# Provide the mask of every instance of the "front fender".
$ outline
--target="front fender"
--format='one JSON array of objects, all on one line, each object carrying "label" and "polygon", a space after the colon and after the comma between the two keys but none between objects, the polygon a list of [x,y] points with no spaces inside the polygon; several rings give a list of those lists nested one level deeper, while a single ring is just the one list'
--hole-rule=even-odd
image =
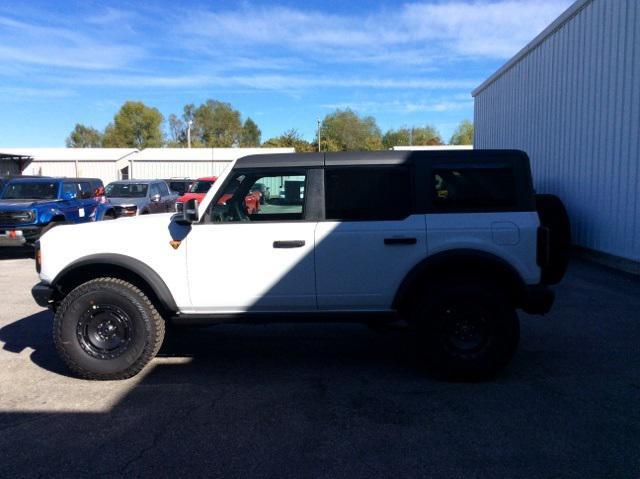
[{"label": "front fender", "polygon": [[58,216],[62,216],[63,214],[59,209],[55,207],[50,206],[48,207],[36,208],[37,216],[37,220],[38,224],[44,225],[50,223],[54,217]]},{"label": "front fender", "polygon": [[99,204],[95,210],[95,214],[94,221],[100,221],[104,220],[105,216],[106,215],[110,213],[114,214],[115,216],[115,210],[113,206],[109,204]]}]

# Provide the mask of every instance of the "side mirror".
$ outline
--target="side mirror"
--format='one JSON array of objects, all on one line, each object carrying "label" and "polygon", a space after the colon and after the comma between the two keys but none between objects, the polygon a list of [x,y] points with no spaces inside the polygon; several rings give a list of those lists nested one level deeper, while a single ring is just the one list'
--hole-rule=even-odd
[{"label": "side mirror", "polygon": [[156,203],[160,202],[161,198],[161,195],[157,194],[150,196],[150,201],[154,203]]},{"label": "side mirror", "polygon": [[62,199],[67,201],[76,199],[77,196],[76,193],[70,192],[63,192],[62,195]]},{"label": "side mirror", "polygon": [[176,222],[183,224],[191,224],[199,222],[198,201],[195,199],[190,199],[184,203],[182,208],[182,212],[178,212],[176,216]]}]

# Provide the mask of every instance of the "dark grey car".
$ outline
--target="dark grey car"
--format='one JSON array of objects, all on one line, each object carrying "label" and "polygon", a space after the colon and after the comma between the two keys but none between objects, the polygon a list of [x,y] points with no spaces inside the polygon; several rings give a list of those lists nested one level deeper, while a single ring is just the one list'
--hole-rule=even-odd
[{"label": "dark grey car", "polygon": [[123,180],[110,183],[106,188],[106,196],[116,211],[117,216],[134,216],[142,214],[173,212],[175,208],[175,202],[178,196],[174,193],[170,191],[166,183],[162,180]]}]

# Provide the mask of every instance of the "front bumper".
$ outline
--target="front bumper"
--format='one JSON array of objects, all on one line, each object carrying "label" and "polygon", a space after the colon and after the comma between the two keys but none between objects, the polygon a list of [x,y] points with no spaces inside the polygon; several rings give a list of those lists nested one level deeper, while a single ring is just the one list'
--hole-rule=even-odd
[{"label": "front bumper", "polygon": [[38,305],[43,307],[47,307],[51,306],[53,299],[54,289],[51,285],[41,282],[33,286],[31,292],[33,297],[35,301]]},{"label": "front bumper", "polygon": [[531,286],[526,286],[523,292],[523,296],[520,307],[527,313],[542,315],[546,314],[550,311],[555,299],[555,292],[546,285],[535,285]]},{"label": "front bumper", "polygon": [[4,226],[0,225],[0,242],[4,244],[14,245],[12,244],[20,245],[26,242],[32,242],[39,238],[41,233],[42,227],[33,225],[21,226],[14,225],[10,226]]}]

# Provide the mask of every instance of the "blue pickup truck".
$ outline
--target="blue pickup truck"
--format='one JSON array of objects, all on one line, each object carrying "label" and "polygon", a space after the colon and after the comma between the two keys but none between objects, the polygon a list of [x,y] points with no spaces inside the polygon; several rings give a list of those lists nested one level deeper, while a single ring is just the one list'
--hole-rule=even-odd
[{"label": "blue pickup truck", "polygon": [[0,193],[0,236],[10,240],[8,244],[32,244],[43,234],[54,226],[67,223],[80,223],[115,218],[114,208],[104,199],[104,188],[101,180],[92,178],[69,178],[33,177],[31,178],[14,178],[4,184]]}]

